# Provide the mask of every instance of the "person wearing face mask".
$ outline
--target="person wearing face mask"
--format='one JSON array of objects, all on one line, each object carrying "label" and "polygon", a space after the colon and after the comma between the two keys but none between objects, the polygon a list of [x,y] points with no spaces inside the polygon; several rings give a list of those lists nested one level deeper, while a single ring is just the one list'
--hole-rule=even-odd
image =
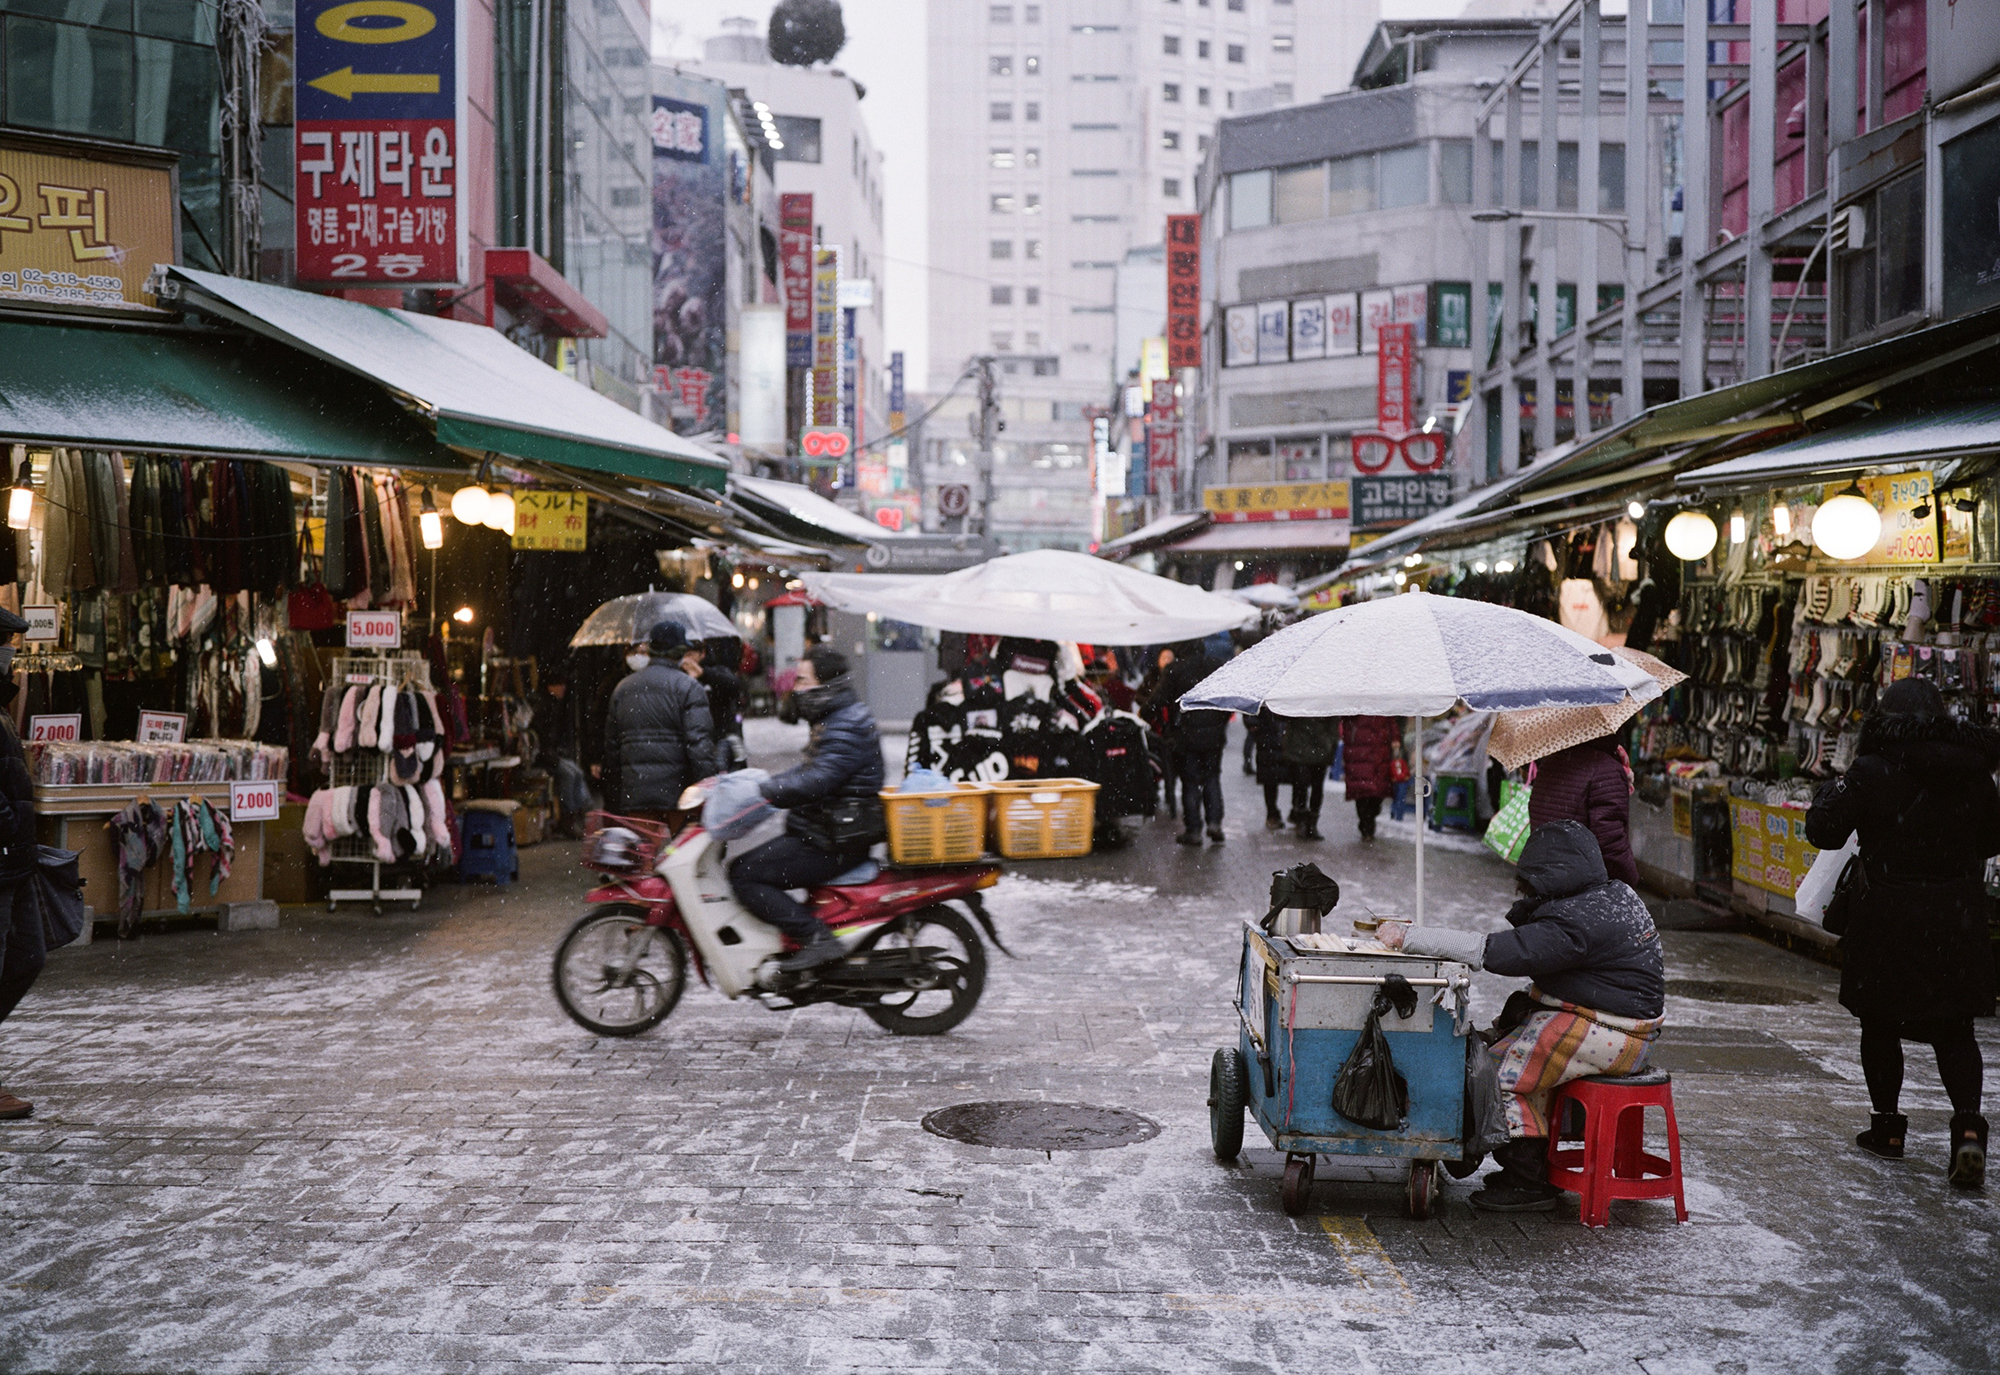
[{"label": "person wearing face mask", "polygon": [[879,796],[885,775],[879,729],[871,712],[852,692],[847,658],[829,647],[817,646],[800,661],[791,698],[798,715],[813,727],[802,763],[761,783],[761,794],[776,807],[789,810],[784,834],[732,860],[728,871],[733,892],[748,910],[795,941],[800,948],[780,964],[788,973],[808,969],[844,956],[846,947],[787,890],[822,884],[865,860],[873,844],[887,836],[884,809]]},{"label": "person wearing face mask", "polygon": [[680,626],[662,622],[651,629],[644,649],[636,648],[626,661],[634,670],[614,688],[607,713],[604,752],[608,798],[613,811],[662,819],[677,828],[683,817],[676,805],[686,786],[721,770],[706,691],[678,665],[686,641]]},{"label": "person wearing face mask", "polygon": [[[40,909],[28,897],[25,882],[31,875],[38,858],[33,784],[27,768],[25,752],[8,712],[0,712],[0,901],[6,909],[0,912],[0,1021],[4,1021],[37,979],[47,957]],[[9,643],[0,648],[0,706],[10,702],[17,691],[12,675],[13,648]],[[33,1104],[0,1088],[0,1120],[17,1120],[31,1116]],[[0,641],[9,642],[28,627],[18,615],[0,607]]]}]

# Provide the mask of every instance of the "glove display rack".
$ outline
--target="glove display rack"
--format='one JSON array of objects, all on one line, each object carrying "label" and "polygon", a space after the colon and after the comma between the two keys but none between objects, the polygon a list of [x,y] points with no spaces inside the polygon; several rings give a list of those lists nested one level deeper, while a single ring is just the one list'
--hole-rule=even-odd
[{"label": "glove display rack", "polygon": [[[407,902],[417,911],[425,895],[421,865],[391,865],[381,860],[366,829],[357,834],[338,838],[333,844],[332,865],[349,875],[367,874],[367,885],[332,886],[327,893],[328,911],[335,911],[341,902],[368,902],[379,915],[385,902]],[[328,683],[365,686],[384,682],[428,693],[432,687],[429,660],[419,652],[349,653],[330,659]],[[390,756],[380,748],[356,748],[334,755],[328,786],[370,789],[385,780]],[[414,886],[383,887],[384,870],[414,867],[418,876]]]}]

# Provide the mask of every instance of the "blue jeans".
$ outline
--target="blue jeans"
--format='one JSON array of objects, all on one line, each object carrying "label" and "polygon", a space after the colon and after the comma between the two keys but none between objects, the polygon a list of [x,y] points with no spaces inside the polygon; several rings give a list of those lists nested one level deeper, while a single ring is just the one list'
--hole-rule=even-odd
[{"label": "blue jeans", "polygon": [[1222,751],[1193,751],[1182,745],[1176,752],[1176,767],[1181,786],[1182,822],[1188,834],[1199,834],[1205,826],[1210,830],[1219,830],[1223,817],[1223,801],[1221,781]]}]

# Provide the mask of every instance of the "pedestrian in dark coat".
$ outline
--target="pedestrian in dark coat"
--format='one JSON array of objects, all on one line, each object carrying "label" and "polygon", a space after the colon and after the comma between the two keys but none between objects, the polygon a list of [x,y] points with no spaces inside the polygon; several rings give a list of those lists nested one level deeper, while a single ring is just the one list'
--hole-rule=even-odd
[{"label": "pedestrian in dark coat", "polygon": [[1394,718],[1379,716],[1358,716],[1344,719],[1341,727],[1344,765],[1345,797],[1355,804],[1359,832],[1364,840],[1373,841],[1383,800],[1393,796],[1395,785],[1393,768],[1399,742],[1399,726]]},{"label": "pedestrian in dark coat", "polygon": [[720,771],[707,692],[680,668],[678,661],[686,642],[679,626],[663,623],[652,628],[647,642],[652,662],[624,678],[612,692],[605,729],[606,763],[613,772],[609,788],[618,811],[661,814],[677,824],[679,797],[687,785]]},{"label": "pedestrian in dark coat", "polygon": [[1274,831],[1283,829],[1286,821],[1278,806],[1279,789],[1286,785],[1296,785],[1297,769],[1284,758],[1284,721],[1267,708],[1262,708],[1254,716],[1246,717],[1246,738],[1255,742],[1253,772],[1263,792],[1267,812],[1266,829]]},{"label": "pedestrian in dark coat", "polygon": [[[37,979],[44,966],[47,952],[42,916],[26,885],[38,860],[34,789],[22,744],[14,728],[10,711],[0,711],[0,1022],[8,1016]],[[0,707],[4,707],[18,692],[11,673],[12,647],[0,648]],[[27,1118],[33,1111],[32,1103],[0,1090],[0,1121]],[[0,607],[0,647],[27,628],[26,620]]]},{"label": "pedestrian in dark coat", "polygon": [[1614,736],[1604,736],[1561,750],[1538,761],[1529,800],[1531,831],[1560,820],[1574,820],[1583,823],[1596,837],[1608,874],[1636,889],[1640,881],[1629,835],[1631,782]]},{"label": "pedestrian in dark coat", "polygon": [[1200,845],[1206,816],[1206,834],[1212,842],[1223,842],[1223,800],[1220,779],[1230,712],[1212,709],[1184,709],[1179,700],[1219,667],[1202,641],[1187,641],[1174,647],[1174,657],[1161,674],[1152,705],[1166,717],[1166,739],[1171,748],[1181,789],[1182,832],[1175,839],[1183,845]]},{"label": "pedestrian in dark coat", "polygon": [[1988,1124],[1980,1114],[1983,1068],[1972,1020],[1995,1013],[1995,978],[1983,878],[1985,858],[2000,852],[2000,798],[1991,775],[2000,758],[2000,734],[1950,718],[1937,688],[1919,679],[1892,683],[1864,722],[1855,761],[1844,776],[1822,786],[1807,817],[1807,839],[1820,849],[1838,849],[1857,831],[1865,888],[1846,903],[1840,1002],[1861,1020],[1861,1060],[1873,1107],[1870,1129],[1856,1138],[1859,1146],[1885,1159],[1902,1157],[1907,1118],[1898,1112],[1905,1039],[1931,1043],[1953,1109],[1951,1182],[1972,1189],[1982,1185]]}]

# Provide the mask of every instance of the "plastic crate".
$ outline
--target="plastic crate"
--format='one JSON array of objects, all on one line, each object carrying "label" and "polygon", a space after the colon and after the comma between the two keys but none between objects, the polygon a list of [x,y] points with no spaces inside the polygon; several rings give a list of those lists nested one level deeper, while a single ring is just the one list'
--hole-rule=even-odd
[{"label": "plastic crate", "polygon": [[949,791],[902,792],[885,790],[879,794],[885,806],[891,862],[919,866],[975,862],[985,851],[988,784],[959,782]]},{"label": "plastic crate", "polygon": [[1087,855],[1092,849],[1097,783],[1073,777],[1037,780],[1013,780],[988,784],[993,798],[996,847],[1008,859],[1059,858]]}]

